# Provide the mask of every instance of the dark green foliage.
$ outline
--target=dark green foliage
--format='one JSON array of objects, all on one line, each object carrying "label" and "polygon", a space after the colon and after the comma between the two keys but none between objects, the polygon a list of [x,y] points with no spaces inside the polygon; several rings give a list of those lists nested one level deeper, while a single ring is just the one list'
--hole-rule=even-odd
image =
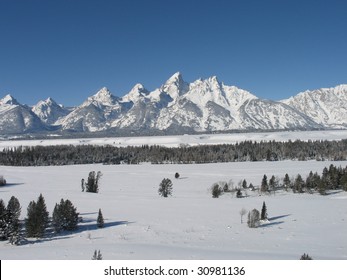
[{"label": "dark green foliage", "polygon": [[6,240],[7,238],[6,233],[7,229],[6,214],[6,209],[4,201],[1,198],[0,200],[0,240]]},{"label": "dark green foliage", "polygon": [[181,176],[180,175],[177,171],[175,174],[175,178],[177,179]]},{"label": "dark green foliage", "polygon": [[268,185],[267,176],[264,174],[261,184],[260,192],[261,191],[263,193],[268,191]]},{"label": "dark green foliage", "polygon": [[6,211],[7,228],[6,233],[9,240],[11,244],[18,244],[20,240],[20,223],[19,219],[21,212],[21,207],[19,202],[17,198],[13,196],[12,196],[8,203]]},{"label": "dark green foliage", "polygon": [[99,191],[99,185],[100,179],[102,175],[103,174],[99,171],[96,173],[95,171],[91,171],[89,174],[87,181],[85,184],[86,190],[86,192],[98,193]]},{"label": "dark green foliage", "polygon": [[248,227],[253,228],[255,228],[259,226],[260,217],[260,213],[259,212],[257,209],[254,209],[248,213],[248,217],[247,221]]},{"label": "dark green foliage", "polygon": [[41,193],[39,197],[37,200],[37,202],[33,201],[30,202],[29,205],[27,209],[27,217],[25,221],[25,223],[26,233],[27,237],[31,237],[42,238],[44,235],[45,229],[47,228],[49,220],[49,213],[47,210],[44,198],[43,197]]},{"label": "dark green foliage", "polygon": [[164,178],[161,182],[159,186],[158,192],[160,196],[167,197],[170,195],[172,195],[172,192],[173,188],[172,187],[173,185],[171,180],[167,178]]},{"label": "dark green foliage", "polygon": [[303,190],[305,186],[305,184],[303,180],[301,175],[299,173],[295,179],[293,186],[293,190],[294,192],[303,193]]},{"label": "dark green foliage", "polygon": [[243,196],[241,189],[238,189],[236,195],[237,198],[242,198]]},{"label": "dark green foliage", "polygon": [[289,189],[290,187],[291,182],[288,174],[286,173],[284,178],[283,181],[283,185],[286,191],[287,189],[288,191],[288,187]]},{"label": "dark green foliage", "polygon": [[312,259],[308,254],[304,253],[301,257],[300,260],[312,260]]},{"label": "dark green foliage", "polygon": [[99,228],[103,228],[104,226],[104,220],[103,215],[101,211],[101,209],[99,209],[97,220],[97,227]]},{"label": "dark green foliage", "polygon": [[219,186],[220,185],[216,183],[212,185],[211,190],[212,196],[213,198],[217,198],[223,193],[223,189]]},{"label": "dark green foliage", "polygon": [[61,232],[62,230],[66,230],[71,231],[76,229],[78,224],[78,214],[76,209],[73,205],[70,200],[66,199],[68,200],[61,199],[60,203],[55,205],[55,206],[52,217],[52,224],[56,232]]},{"label": "dark green foliage", "polygon": [[265,203],[264,201],[262,206],[260,219],[263,220],[267,220],[268,216],[267,212],[267,208]]},{"label": "dark green foliage", "polygon": [[265,142],[258,142],[246,141],[235,144],[213,145],[184,146],[176,148],[169,148],[156,145],[152,146],[144,145],[140,147],[125,147],[103,146],[83,145],[79,146],[67,145],[50,146],[18,147],[11,149],[5,149],[0,152],[0,165],[23,166],[54,165],[83,164],[99,163],[108,164],[118,164],[122,163],[131,164],[137,164],[143,162],[150,162],[155,164],[164,163],[199,163],[222,162],[257,161],[272,160],[335,160],[347,160],[347,140],[333,141],[297,141],[277,142],[273,141]]},{"label": "dark green foliage", "polygon": [[92,260],[102,260],[102,253],[101,255],[100,250],[96,251],[98,250],[95,250],[93,256],[92,255]]},{"label": "dark green foliage", "polygon": [[245,189],[247,188],[247,182],[245,178],[242,182],[242,188]]},{"label": "dark green foliage", "polygon": [[296,193],[311,193],[317,192],[323,195],[327,195],[327,191],[332,190],[341,189],[347,192],[347,167],[343,168],[330,165],[329,168],[324,168],[321,176],[319,176],[317,172],[314,173],[311,171],[304,181],[300,174],[297,175],[293,181],[291,181],[288,174],[285,174],[282,185],[279,184],[277,179],[273,175],[271,178],[269,184],[267,184],[267,177],[265,174],[263,177],[260,188],[261,192],[265,192],[267,190],[283,188],[287,191],[289,187]]}]

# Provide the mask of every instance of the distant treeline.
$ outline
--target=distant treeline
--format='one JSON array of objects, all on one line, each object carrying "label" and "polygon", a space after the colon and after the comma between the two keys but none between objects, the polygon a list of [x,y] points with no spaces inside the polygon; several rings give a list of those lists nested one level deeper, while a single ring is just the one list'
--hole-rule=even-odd
[{"label": "distant treeline", "polygon": [[0,165],[23,166],[69,165],[74,164],[90,164],[94,163],[113,164],[138,164],[142,162],[150,162],[154,164],[175,163],[181,163],[185,164],[198,163],[234,162],[253,161],[310,160],[316,160],[320,161],[327,160],[335,161],[342,160],[347,160],[347,140],[333,141],[298,141],[278,142],[275,141],[263,142],[246,141],[235,144],[211,145],[205,145],[193,146],[183,145],[177,148],[171,148],[154,145],[154,146],[145,145],[137,147],[132,146],[124,147],[85,145],[77,145],[79,146],[68,145],[21,147],[4,149],[0,154]]}]

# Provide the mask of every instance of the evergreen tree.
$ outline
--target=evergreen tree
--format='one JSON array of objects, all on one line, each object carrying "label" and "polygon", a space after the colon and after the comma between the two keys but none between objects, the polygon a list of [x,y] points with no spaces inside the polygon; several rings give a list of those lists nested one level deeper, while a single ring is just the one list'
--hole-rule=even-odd
[{"label": "evergreen tree", "polygon": [[7,237],[9,240],[11,244],[18,244],[20,240],[20,224],[19,219],[21,212],[21,207],[19,202],[17,198],[13,196],[12,196],[8,203],[6,211],[7,229]]},{"label": "evergreen tree", "polygon": [[308,254],[304,253],[301,257],[300,260],[312,260],[312,259]]},{"label": "evergreen tree", "polygon": [[6,240],[7,238],[6,234],[7,230],[6,213],[7,212],[4,201],[1,198],[0,200],[0,240]]},{"label": "evergreen tree", "polygon": [[291,182],[288,174],[286,172],[284,179],[283,178],[283,183],[285,190],[289,190],[288,189],[290,186]]},{"label": "evergreen tree", "polygon": [[217,198],[223,193],[223,189],[219,186],[220,185],[216,183],[212,185],[211,190],[212,196],[213,198]]},{"label": "evergreen tree", "polygon": [[98,193],[99,191],[99,182],[101,178],[102,174],[99,170],[97,173],[95,171],[91,171],[89,174],[86,184],[86,192]]},{"label": "evergreen tree", "polygon": [[268,190],[268,185],[267,176],[264,174],[261,184],[261,189],[260,189],[262,193],[265,192],[269,191]]},{"label": "evergreen tree", "polygon": [[267,220],[268,215],[267,212],[267,208],[265,203],[264,201],[262,207],[261,211],[261,215],[260,219],[263,220]]},{"label": "evergreen tree", "polygon": [[244,179],[242,182],[242,188],[245,189],[247,188],[247,181]]},{"label": "evergreen tree", "polygon": [[55,205],[55,206],[52,217],[52,224],[56,232],[61,232],[59,231],[66,230],[71,231],[76,229],[78,224],[78,216],[79,214],[74,206],[71,201],[67,199],[68,200],[61,199],[60,203]]},{"label": "evergreen tree", "polygon": [[101,211],[101,209],[99,209],[97,220],[97,227],[99,228],[103,228],[104,226],[104,220],[103,215]]},{"label": "evergreen tree", "polygon": [[277,185],[277,181],[274,175],[273,174],[269,181],[269,190],[274,192],[275,193]]},{"label": "evergreen tree", "polygon": [[303,180],[301,175],[299,173],[296,178],[295,178],[293,191],[296,192],[303,193],[303,190],[305,186],[305,182]]},{"label": "evergreen tree", "polygon": [[27,210],[27,217],[25,221],[25,225],[27,237],[34,237],[39,238],[43,237],[46,228],[47,228],[49,221],[49,213],[46,206],[45,201],[41,193],[39,197],[37,200],[37,202],[33,201],[30,202],[28,207]]},{"label": "evergreen tree", "polygon": [[160,195],[164,197],[168,197],[168,195],[172,195],[172,185],[173,185],[171,180],[167,178],[164,178],[161,182],[159,186],[158,192],[159,194]]},{"label": "evergreen tree", "polygon": [[95,250],[93,255],[92,260],[102,260],[102,253],[101,255],[100,250],[96,251],[98,250]]},{"label": "evergreen tree", "polygon": [[44,232],[40,232],[39,227],[40,222],[38,213],[37,212],[36,202],[35,201],[31,201],[28,206],[27,211],[27,217],[25,221],[25,225],[26,233],[27,237],[42,237]]}]

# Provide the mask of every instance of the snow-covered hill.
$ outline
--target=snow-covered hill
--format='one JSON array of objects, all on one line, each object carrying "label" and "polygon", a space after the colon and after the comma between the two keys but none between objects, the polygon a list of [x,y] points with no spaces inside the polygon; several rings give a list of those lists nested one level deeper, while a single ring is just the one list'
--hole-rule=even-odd
[{"label": "snow-covered hill", "polygon": [[[258,98],[248,91],[232,86],[226,85],[215,76],[205,79],[199,79],[190,83],[184,81],[182,76],[178,71],[162,85],[153,91],[149,91],[141,84],[136,84],[131,91],[120,98],[115,96],[106,88],[102,88],[94,95],[86,99],[81,105],[76,107],[70,112],[51,99],[39,102],[32,110],[44,125],[60,127],[61,131],[76,132],[103,132],[112,131],[153,132],[162,131],[167,133],[204,132],[235,130],[299,129],[304,130],[336,128],[347,128],[347,85],[343,85],[330,89],[323,89],[301,93],[289,99],[278,102]],[[16,103],[12,105],[10,99],[7,95],[0,104],[0,111],[3,115],[4,122],[0,129],[1,134],[12,133],[19,133],[29,131],[42,130],[42,126],[36,120],[37,124],[28,129],[15,124],[16,129],[11,128],[11,120],[18,123],[21,111],[29,107]],[[9,116],[5,115],[14,105],[21,108],[20,112],[14,111]]]},{"label": "snow-covered hill", "polygon": [[[83,219],[79,224],[78,230],[73,232],[62,232],[56,235],[48,234],[44,239],[31,239],[19,246],[11,245],[6,241],[0,241],[0,259],[43,260],[90,260],[95,250],[100,250],[104,260],[143,259],[164,260],[172,259],[199,260],[203,259],[230,260],[254,260],[258,259],[273,260],[298,260],[303,253],[307,253],[315,260],[347,260],[346,224],[347,204],[346,192],[333,191],[330,195],[322,196],[318,194],[294,194],[290,192],[278,192],[274,195],[262,195],[247,189],[248,198],[237,198],[228,193],[218,198],[212,198],[209,188],[216,182],[232,180],[235,184],[244,179],[258,187],[264,174],[283,177],[287,172],[291,179],[299,173],[304,176],[311,171],[321,173],[324,167],[329,168],[330,164],[346,166],[346,162],[312,161],[283,161],[279,162],[255,162],[181,165],[177,164],[159,165],[144,164],[111,166],[101,165],[56,166],[52,167],[0,167],[1,173],[6,179],[9,185],[1,188],[1,198],[7,204],[12,195],[17,197],[22,207],[21,220],[26,218],[28,204],[42,193],[47,205],[47,209],[51,216],[55,205],[63,198],[71,201]],[[246,214],[240,222],[240,211],[243,207],[247,212],[255,208],[260,210],[265,200],[270,221],[259,228],[248,228]],[[89,172],[95,170],[103,173],[98,194],[81,192],[81,178],[87,178]],[[159,184],[164,177],[173,181],[173,197],[163,198],[158,195]],[[97,229],[96,220],[100,208],[105,220],[105,228]],[[173,178],[176,171],[181,175],[180,179]]]},{"label": "snow-covered hill", "polygon": [[35,106],[33,106],[32,110],[44,123],[49,124],[53,124],[59,120],[61,118],[69,114],[70,110],[59,105],[51,98],[47,99],[43,101],[39,101]]},{"label": "snow-covered hill", "polygon": [[317,123],[322,125],[326,127],[337,128],[347,128],[347,84],[343,84],[332,88],[323,88],[315,90],[302,92],[295,96],[285,100],[282,100],[282,102],[289,105],[294,108],[303,113],[312,119]]},{"label": "snow-covered hill", "polygon": [[14,98],[10,95],[6,95],[3,99],[0,100],[0,134],[19,134],[29,132],[41,132],[47,130],[46,126],[36,114],[32,112],[28,106],[22,105]]}]

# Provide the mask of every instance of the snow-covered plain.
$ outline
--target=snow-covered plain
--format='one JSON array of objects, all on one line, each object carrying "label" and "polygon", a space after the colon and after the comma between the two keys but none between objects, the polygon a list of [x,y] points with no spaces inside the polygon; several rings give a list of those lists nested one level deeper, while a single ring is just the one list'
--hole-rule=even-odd
[{"label": "snow-covered plain", "polygon": [[[326,196],[279,192],[274,195],[259,195],[248,190],[249,198],[236,198],[227,193],[219,198],[212,198],[209,189],[214,182],[233,180],[235,184],[244,178],[255,185],[259,185],[264,174],[282,176],[287,173],[292,177],[299,173],[305,176],[310,170],[319,172],[333,162],[310,162],[284,161],[282,162],[259,162],[227,163],[192,165],[153,165],[149,164],[104,166],[105,165],[88,165],[44,167],[0,167],[0,172],[7,179],[8,185],[0,189],[0,197],[7,203],[12,195],[18,198],[22,206],[22,219],[26,217],[26,208],[31,200],[36,200],[40,193],[44,195],[50,215],[55,205],[62,198],[71,200],[83,218],[77,231],[48,236],[40,240],[32,239],[20,246],[14,246],[0,241],[0,259],[91,259],[94,250],[100,250],[104,259],[291,259],[298,260],[303,253],[307,253],[315,259],[347,259],[347,192],[336,192]],[[245,215],[241,224],[239,211],[243,208],[250,210],[254,208],[260,209],[264,200],[268,209],[269,223],[255,229],[248,228]],[[81,192],[81,179],[86,177],[91,170],[101,171],[103,175],[99,194]],[[166,198],[160,197],[157,191],[162,178],[170,178],[173,182],[173,196]],[[101,208],[105,221],[105,228],[97,229],[96,222],[98,209]],[[347,162],[334,162],[332,164],[346,166]],[[180,172],[180,179],[174,179],[175,172]]]},{"label": "snow-covered plain", "polygon": [[313,140],[336,140],[347,139],[347,130],[323,130],[319,131],[291,131],[259,132],[239,133],[217,134],[180,135],[174,136],[123,137],[89,138],[65,139],[54,139],[52,135],[52,139],[18,140],[0,140],[0,149],[21,146],[34,146],[38,145],[45,146],[66,144],[64,145],[110,145],[118,147],[152,145],[159,145],[169,147],[178,147],[182,145],[205,145],[228,144],[232,144],[243,141],[277,141],[300,140],[304,141]]}]

